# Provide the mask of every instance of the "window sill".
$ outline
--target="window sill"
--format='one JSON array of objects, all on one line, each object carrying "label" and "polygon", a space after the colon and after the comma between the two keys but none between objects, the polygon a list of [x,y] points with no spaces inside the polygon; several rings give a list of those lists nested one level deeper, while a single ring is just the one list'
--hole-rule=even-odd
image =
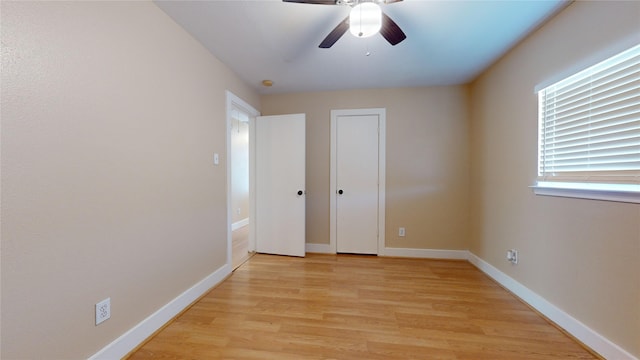
[{"label": "window sill", "polygon": [[531,187],[536,195],[565,197],[619,202],[632,203],[640,203],[640,185],[625,185],[603,184],[577,183],[545,182],[538,182],[537,185]]}]

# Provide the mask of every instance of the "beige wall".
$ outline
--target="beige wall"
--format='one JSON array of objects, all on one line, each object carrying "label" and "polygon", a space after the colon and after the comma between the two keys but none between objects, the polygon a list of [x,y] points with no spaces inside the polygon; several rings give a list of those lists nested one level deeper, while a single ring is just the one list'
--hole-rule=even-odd
[{"label": "beige wall", "polygon": [[[330,113],[332,109],[386,108],[387,133],[386,146],[386,246],[397,247],[432,249],[466,249],[468,245],[468,156],[467,89],[463,86],[446,87],[387,89],[272,95],[262,96],[262,114],[267,115],[294,113],[306,113],[307,119],[307,210],[307,243],[329,244],[329,232]],[[400,225],[406,228],[406,238],[397,237],[397,229]]]},{"label": "beige wall", "polygon": [[[208,275],[226,263],[225,90],[230,90],[258,108],[259,97],[151,2],[1,2],[2,59],[2,173],[2,228],[1,232],[2,310],[1,359],[76,359],[88,357]],[[111,296],[112,319],[94,327],[94,303]],[[213,167],[213,152],[221,153],[221,165]]]},{"label": "beige wall", "polygon": [[[636,356],[640,355],[640,205],[588,200],[535,196],[529,188],[536,180],[537,112],[537,98],[534,92],[535,86],[591,62],[640,42],[640,2],[575,2],[516,48],[477,80],[471,87],[471,117],[472,213],[471,248],[472,252],[542,296],[552,303]],[[511,267],[504,258],[509,247],[520,250],[520,264]]]}]

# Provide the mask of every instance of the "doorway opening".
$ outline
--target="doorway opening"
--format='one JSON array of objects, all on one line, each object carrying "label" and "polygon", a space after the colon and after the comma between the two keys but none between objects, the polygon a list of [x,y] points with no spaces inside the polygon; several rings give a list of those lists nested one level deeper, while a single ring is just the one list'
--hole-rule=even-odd
[{"label": "doorway opening", "polygon": [[231,92],[227,92],[227,191],[228,245],[227,262],[234,270],[250,258],[255,252],[255,233],[253,229],[255,220],[254,192],[252,188],[253,183],[252,179],[253,145],[255,118],[259,114],[255,109]]}]

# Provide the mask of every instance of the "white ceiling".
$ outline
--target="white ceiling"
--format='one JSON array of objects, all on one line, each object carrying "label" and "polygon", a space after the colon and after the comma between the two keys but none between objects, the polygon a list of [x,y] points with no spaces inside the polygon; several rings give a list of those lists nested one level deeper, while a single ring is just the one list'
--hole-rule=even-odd
[{"label": "white ceiling", "polygon": [[[285,3],[280,0],[252,0],[170,1],[156,0],[156,4],[218,58],[262,94],[372,88],[428,86],[463,84],[471,81],[519,41],[569,2],[563,0],[457,1],[406,0],[391,4],[382,5],[382,10],[400,26],[408,37],[399,44],[393,47],[379,34],[360,40],[348,32],[329,49],[319,49],[318,45],[331,30],[349,14],[348,6]],[[261,85],[262,79],[271,79],[275,84],[270,89]]]}]

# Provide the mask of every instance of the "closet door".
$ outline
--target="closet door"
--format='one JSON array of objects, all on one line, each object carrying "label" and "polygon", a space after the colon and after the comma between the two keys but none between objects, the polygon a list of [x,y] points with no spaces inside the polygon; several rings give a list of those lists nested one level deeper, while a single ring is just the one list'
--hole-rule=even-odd
[{"label": "closet door", "polygon": [[379,170],[380,157],[379,134],[380,118],[378,114],[366,114],[336,114],[334,124],[335,148],[334,152],[335,170],[335,181],[334,205],[336,252],[343,253],[377,254],[379,242],[380,200]]}]

